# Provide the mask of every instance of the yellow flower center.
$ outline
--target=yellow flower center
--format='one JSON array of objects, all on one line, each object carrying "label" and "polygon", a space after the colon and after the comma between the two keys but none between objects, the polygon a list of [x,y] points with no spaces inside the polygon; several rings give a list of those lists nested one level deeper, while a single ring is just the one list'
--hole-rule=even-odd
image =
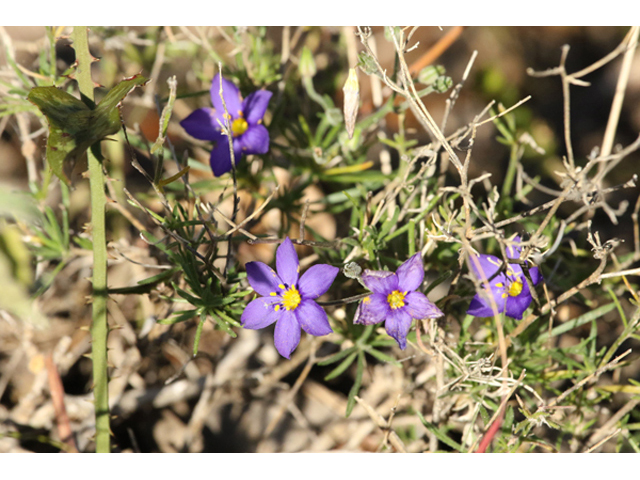
[{"label": "yellow flower center", "polygon": [[295,286],[292,286],[282,294],[283,301],[282,304],[287,310],[293,310],[298,307],[301,301],[301,297]]},{"label": "yellow flower center", "polygon": [[407,292],[402,292],[395,290],[387,296],[387,300],[389,305],[391,309],[395,309],[400,308],[405,306],[404,299]]},{"label": "yellow flower center", "polygon": [[237,137],[245,133],[245,132],[248,128],[248,124],[246,120],[243,118],[239,118],[235,120],[234,120],[231,125],[231,129],[233,136],[233,137]]},{"label": "yellow flower center", "polygon": [[523,287],[523,286],[522,282],[518,281],[513,281],[510,285],[508,291],[508,295],[512,297],[518,296],[522,291]]}]

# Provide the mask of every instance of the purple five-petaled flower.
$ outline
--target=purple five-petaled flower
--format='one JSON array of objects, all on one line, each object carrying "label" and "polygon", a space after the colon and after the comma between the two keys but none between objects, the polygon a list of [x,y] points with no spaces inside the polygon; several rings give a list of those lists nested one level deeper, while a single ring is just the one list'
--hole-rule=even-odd
[{"label": "purple five-petaled flower", "polygon": [[313,265],[303,275],[299,277],[299,260],[291,240],[287,237],[276,251],[276,272],[264,263],[257,261],[246,263],[247,278],[252,288],[262,296],[251,301],[245,309],[241,317],[243,327],[249,329],[261,329],[276,322],[274,338],[275,347],[283,357],[288,359],[299,343],[302,330],[313,336],[323,336],[332,332],[326,313],[314,300],[324,294],[329,288],[339,272],[339,268],[324,264]]},{"label": "purple five-petaled flower", "polygon": [[423,284],[424,270],[420,252],[411,257],[398,268],[396,273],[388,271],[377,271],[365,270],[361,277],[362,282],[373,293],[362,300],[356,312],[354,323],[366,325],[376,324],[385,321],[385,328],[388,334],[395,339],[401,349],[405,349],[407,336],[411,327],[413,319],[428,319],[441,317],[444,313],[422,293],[416,290]]},{"label": "purple five-petaled flower", "polygon": [[[508,316],[520,320],[532,301],[532,296],[522,268],[516,264],[507,264],[506,271],[496,274],[504,263],[495,256],[483,254],[469,260],[476,276],[481,282],[488,281],[488,288],[497,308],[498,314],[503,312]],[[479,317],[490,317],[494,315],[493,305],[485,289],[476,294],[471,302],[467,314]],[[521,240],[517,235],[513,241],[513,245],[506,248],[508,258],[515,259],[519,258],[521,250],[519,244]],[[528,270],[534,287],[543,279],[538,267],[533,267]]]},{"label": "purple five-petaled flower", "polygon": [[222,81],[223,98],[229,117],[229,122],[232,139],[235,162],[237,163],[242,155],[267,153],[269,146],[269,132],[261,122],[273,93],[265,90],[259,90],[252,93],[243,100],[238,88],[230,81],[224,79],[219,73],[213,79],[210,91],[213,108],[199,108],[179,123],[187,133],[196,139],[217,142],[210,155],[210,163],[214,176],[218,177],[228,172],[232,169],[228,137],[222,133],[221,124],[226,127],[225,110],[220,94],[220,86]]}]

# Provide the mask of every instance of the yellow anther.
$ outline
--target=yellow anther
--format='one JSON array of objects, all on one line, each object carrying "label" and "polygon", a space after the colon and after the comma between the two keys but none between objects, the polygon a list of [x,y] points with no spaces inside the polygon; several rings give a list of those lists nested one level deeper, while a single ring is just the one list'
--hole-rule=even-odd
[{"label": "yellow anther", "polygon": [[387,300],[390,308],[395,309],[400,308],[405,306],[404,299],[407,292],[402,292],[395,290],[387,296]]},{"label": "yellow anther", "polygon": [[301,297],[295,286],[293,286],[281,295],[283,299],[282,304],[287,310],[293,310],[298,307],[301,301]]},{"label": "yellow anther", "polygon": [[237,137],[245,133],[245,132],[248,128],[248,124],[246,120],[243,118],[239,118],[235,120],[234,120],[231,125],[231,129],[233,136],[233,137]]},{"label": "yellow anther", "polygon": [[513,281],[509,287],[508,294],[508,295],[513,297],[517,296],[522,292],[523,286],[522,282],[518,281],[514,281],[514,283]]}]

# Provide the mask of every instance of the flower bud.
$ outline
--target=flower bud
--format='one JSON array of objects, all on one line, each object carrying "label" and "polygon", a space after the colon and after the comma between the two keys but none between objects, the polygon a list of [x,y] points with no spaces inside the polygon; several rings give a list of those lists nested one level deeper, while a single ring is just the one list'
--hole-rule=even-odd
[{"label": "flower bud", "polygon": [[377,74],[378,70],[374,59],[367,52],[363,51],[358,53],[358,66],[362,69],[365,74],[370,75]]},{"label": "flower bud", "polygon": [[418,73],[417,80],[418,82],[431,88],[431,90],[427,90],[429,94],[433,92],[440,93],[445,93],[452,85],[452,79],[445,75],[445,68],[440,65],[431,65],[424,68]]},{"label": "flower bud", "polygon": [[305,46],[302,51],[299,61],[299,71],[302,77],[314,77],[317,71],[316,66],[311,50]]},{"label": "flower bud", "polygon": [[419,82],[427,86],[431,86],[440,77],[445,74],[445,68],[440,65],[430,65],[420,70],[418,74],[417,78]]},{"label": "flower bud", "polygon": [[441,76],[436,79],[436,80],[433,85],[434,90],[438,93],[444,93],[451,88],[451,87],[453,83],[451,77],[445,76]]},{"label": "flower bud", "polygon": [[355,262],[350,262],[343,267],[343,273],[347,278],[356,279],[360,279],[362,272],[362,267]]},{"label": "flower bud", "polygon": [[359,104],[359,84],[355,67],[349,70],[349,76],[343,88],[344,96],[344,118],[347,132],[350,139],[353,138],[353,134],[355,129],[355,124],[358,112]]}]

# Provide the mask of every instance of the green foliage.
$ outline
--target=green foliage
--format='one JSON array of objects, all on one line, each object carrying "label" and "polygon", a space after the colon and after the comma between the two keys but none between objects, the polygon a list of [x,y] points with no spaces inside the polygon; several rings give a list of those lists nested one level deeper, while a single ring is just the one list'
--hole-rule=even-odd
[{"label": "green foliage", "polygon": [[120,130],[121,122],[118,106],[130,91],[137,86],[143,85],[149,80],[139,74],[124,80],[112,88],[97,106],[88,100],[80,101],[68,93],[54,86],[44,87],[34,87],[29,93],[28,100],[36,106],[48,120],[49,128],[49,134],[47,142],[47,160],[54,173],[65,182],[69,184],[69,180],[64,170],[65,165],[73,164],[88,148]]},{"label": "green foliage", "polygon": [[[96,38],[121,46],[116,54],[105,47],[101,75],[109,78],[122,71],[160,71],[169,82],[154,80],[157,117],[137,110],[128,93],[148,80],[138,74],[113,86],[98,105],[76,98],[57,66],[55,32],[48,29],[47,46],[38,56],[38,80],[25,74],[10,55],[7,64],[14,77],[0,103],[0,116],[42,112],[49,126],[46,161],[62,184],[45,175],[31,185],[28,226],[31,257],[46,271],[28,287],[32,296],[42,295],[71,261],[93,248],[93,236],[83,232],[82,205],[72,210],[65,171],[83,152],[121,129],[120,104],[129,104],[136,124],[151,116],[158,135],[133,128],[117,138],[124,166],[108,158],[100,164],[109,174],[127,172],[126,182],[108,182],[109,213],[106,230],[110,241],[141,245],[150,260],[144,279],[108,289],[108,295],[149,296],[166,307],[158,321],[168,336],[187,329],[189,357],[202,356],[207,326],[223,332],[228,342],[219,350],[220,359],[239,338],[241,312],[255,298],[243,267],[248,260],[267,259],[286,235],[297,241],[303,264],[324,263],[342,268],[332,288],[319,302],[327,312],[334,333],[313,342],[313,368],[322,367],[327,386],[340,385],[350,420],[374,380],[377,368],[389,368],[403,376],[400,411],[415,421],[409,427],[390,425],[406,443],[427,442],[433,450],[465,452],[477,447],[496,415],[501,423],[487,451],[502,452],[587,450],[606,410],[640,394],[640,386],[622,367],[637,367],[637,357],[626,352],[640,341],[637,274],[600,276],[637,267],[640,254],[632,242],[618,243],[609,234],[610,220],[637,227],[637,221],[604,203],[610,192],[596,172],[625,148],[599,160],[597,152],[574,161],[578,168],[537,147],[535,110],[512,105],[524,96],[496,66],[481,72],[476,85],[453,74],[462,69],[433,64],[407,77],[408,29],[394,27],[377,36],[378,47],[394,51],[393,63],[383,65],[367,43],[368,30],[357,32],[364,48],[358,54],[360,85],[382,82],[385,98],[375,103],[363,95],[351,139],[345,130],[340,93],[350,67],[343,41],[325,42],[319,28],[300,28],[287,52],[268,28],[224,28],[215,42],[202,30],[172,41],[159,29],[142,29],[135,45],[118,29],[95,29]],[[269,153],[242,158],[233,172],[215,179],[206,161],[213,144],[186,140],[178,123],[185,111],[209,105],[209,84],[218,69],[245,94],[262,87],[274,93],[264,120],[271,140]],[[415,318],[406,351],[400,351],[381,325],[353,325],[357,302],[368,292],[352,269],[394,270],[415,252],[423,252],[426,277],[418,291],[428,295],[446,315],[430,322]],[[502,315],[482,320],[466,314],[472,297],[482,290],[469,261],[478,252],[504,258],[508,240],[518,233],[529,245],[521,263],[539,267],[544,279],[521,321]],[[640,418],[635,410],[617,420],[621,433],[613,443],[618,451],[640,451]],[[498,101],[480,113],[455,106],[465,101],[461,92],[471,97],[488,96]],[[17,276],[18,255],[2,249],[2,272]],[[246,362],[254,368],[242,382],[273,367],[258,353]],[[429,123],[434,103],[446,111]],[[58,204],[45,203],[54,189],[61,194]],[[480,158],[479,139],[487,143],[488,158]],[[545,141],[550,145],[562,142],[561,136]],[[555,170],[541,167],[549,161]]]}]

